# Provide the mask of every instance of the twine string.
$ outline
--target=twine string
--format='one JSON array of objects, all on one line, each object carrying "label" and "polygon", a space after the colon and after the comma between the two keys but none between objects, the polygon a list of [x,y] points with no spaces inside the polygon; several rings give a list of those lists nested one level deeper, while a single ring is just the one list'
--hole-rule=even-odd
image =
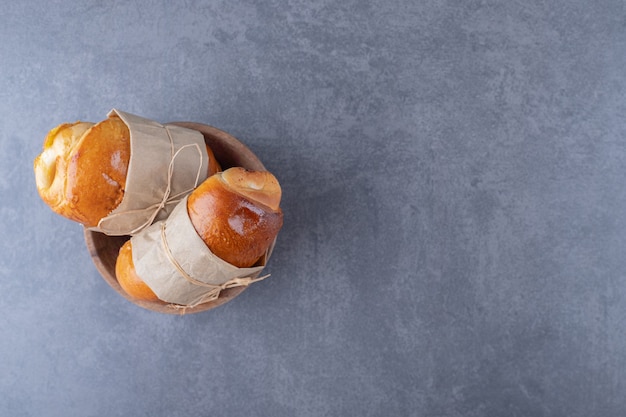
[{"label": "twine string", "polygon": [[255,278],[251,277],[235,277],[221,284],[211,284],[196,279],[187,273],[176,259],[172,253],[167,240],[165,231],[166,226],[164,221],[161,225],[161,240],[165,254],[170,262],[182,277],[190,284],[210,289],[209,291],[201,296],[198,300],[189,305],[180,307],[191,308],[203,303],[216,300],[219,296],[222,290],[242,286],[248,286],[253,283],[260,281],[270,276],[270,274]]},{"label": "twine string", "polygon": [[[145,221],[138,226],[131,230],[128,234],[132,235],[136,234],[153,223],[160,211],[169,205],[179,203],[185,196],[196,188],[199,184],[202,173],[202,168],[204,156],[200,147],[197,143],[183,145],[179,149],[175,151],[174,142],[168,127],[164,126],[170,141],[171,158],[168,166],[167,175],[167,183],[161,201],[144,208],[128,210],[121,212],[111,214],[100,220],[97,227],[101,230],[103,222],[130,214],[149,212],[150,214]],[[176,159],[185,148],[194,147],[198,152],[200,160],[194,183],[192,187],[176,194],[170,196],[172,189],[172,179],[174,175],[174,164]]]}]

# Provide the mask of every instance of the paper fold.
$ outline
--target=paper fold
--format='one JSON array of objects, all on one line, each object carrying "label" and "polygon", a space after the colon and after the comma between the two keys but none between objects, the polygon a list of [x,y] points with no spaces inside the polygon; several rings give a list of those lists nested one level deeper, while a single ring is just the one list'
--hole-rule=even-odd
[{"label": "paper fold", "polygon": [[117,116],[130,128],[131,152],[123,199],[117,208],[99,222],[98,226],[90,229],[110,235],[134,235],[154,222],[166,218],[180,200],[190,193],[198,185],[207,178],[208,164],[208,156],[203,135],[197,131],[173,125],[166,125],[125,112],[114,109],[109,112],[108,117]]},{"label": "paper fold", "polygon": [[167,219],[156,223],[131,238],[133,262],[137,273],[161,300],[184,306],[193,306],[216,299],[223,289],[240,286],[246,286],[263,278],[257,278],[269,256],[269,251],[262,261],[263,265],[249,268],[239,268],[224,261],[212,253],[197,233],[189,217],[187,210],[187,198],[185,197],[175,208]]}]

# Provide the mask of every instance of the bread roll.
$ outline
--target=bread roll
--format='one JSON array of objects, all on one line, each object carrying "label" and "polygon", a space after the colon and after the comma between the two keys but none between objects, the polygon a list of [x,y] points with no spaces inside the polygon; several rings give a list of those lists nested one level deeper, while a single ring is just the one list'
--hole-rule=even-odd
[{"label": "bread roll", "polygon": [[144,281],[137,275],[132,258],[132,247],[131,240],[127,240],[120,249],[115,267],[115,271],[118,282],[125,292],[134,299],[138,300],[151,301],[156,302],[160,301],[156,295]]},{"label": "bread roll", "polygon": [[[193,227],[213,254],[236,267],[244,268],[254,266],[267,251],[272,244],[283,224],[283,214],[279,206],[281,197],[281,188],[274,175],[265,171],[248,171],[242,168],[231,168],[208,178],[190,194],[187,200],[187,211]],[[122,247],[116,263],[116,274],[119,284],[135,300],[156,301],[159,299],[136,273],[132,259],[132,244],[129,239]]]},{"label": "bread roll", "polygon": [[[34,167],[37,190],[42,199],[54,212],[88,227],[94,227],[120,204],[124,195],[131,150],[129,128],[118,116],[112,116],[96,124],[88,122],[64,123],[49,131],[45,139],[42,153],[35,158]],[[218,172],[220,168],[210,148],[206,146],[209,158],[208,175]]]},{"label": "bread roll", "polygon": [[49,132],[44,142],[43,152],[35,159],[34,166],[37,189],[42,199],[55,212],[67,218],[89,226],[94,226],[120,203],[123,197],[126,176],[130,155],[130,134],[126,125],[118,117],[113,117],[96,124],[85,122],[68,123],[60,125]]}]

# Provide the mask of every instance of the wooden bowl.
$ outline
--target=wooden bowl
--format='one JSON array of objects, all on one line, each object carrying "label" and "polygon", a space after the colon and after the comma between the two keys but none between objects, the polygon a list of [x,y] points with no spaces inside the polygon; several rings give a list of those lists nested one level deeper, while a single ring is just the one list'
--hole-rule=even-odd
[{"label": "wooden bowl", "polygon": [[[146,309],[161,313],[181,315],[206,311],[227,303],[245,290],[245,286],[231,288],[222,291],[218,299],[192,307],[183,307],[163,302],[151,302],[134,300],[120,287],[115,275],[115,266],[120,247],[131,237],[125,236],[110,236],[97,232],[85,230],[84,235],[88,250],[97,269],[107,283],[117,292],[125,298],[135,304]],[[231,135],[212,126],[190,122],[173,122],[172,124],[199,131],[203,134],[205,141],[212,151],[223,169],[237,166],[259,171],[266,170],[261,161],[254,155],[250,149]]]}]

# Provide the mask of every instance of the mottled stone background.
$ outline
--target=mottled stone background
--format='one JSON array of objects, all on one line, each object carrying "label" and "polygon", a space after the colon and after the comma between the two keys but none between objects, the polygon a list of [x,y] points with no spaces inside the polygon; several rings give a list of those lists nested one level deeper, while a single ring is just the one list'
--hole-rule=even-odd
[{"label": "mottled stone background", "polygon": [[[623,0],[437,1],[390,0],[70,1],[8,1],[0,8],[0,333],[0,416],[400,416],[431,417],[534,416],[626,416],[626,4]],[[254,150],[283,183],[285,223],[268,270],[272,277],[250,288],[234,301],[211,312],[183,317],[162,315],[139,308],[117,295],[99,276],[85,248],[81,227],[54,214],[37,197],[32,166],[47,131],[63,121],[100,120],[113,107],[161,121],[187,120],[211,124],[232,133]]]}]

